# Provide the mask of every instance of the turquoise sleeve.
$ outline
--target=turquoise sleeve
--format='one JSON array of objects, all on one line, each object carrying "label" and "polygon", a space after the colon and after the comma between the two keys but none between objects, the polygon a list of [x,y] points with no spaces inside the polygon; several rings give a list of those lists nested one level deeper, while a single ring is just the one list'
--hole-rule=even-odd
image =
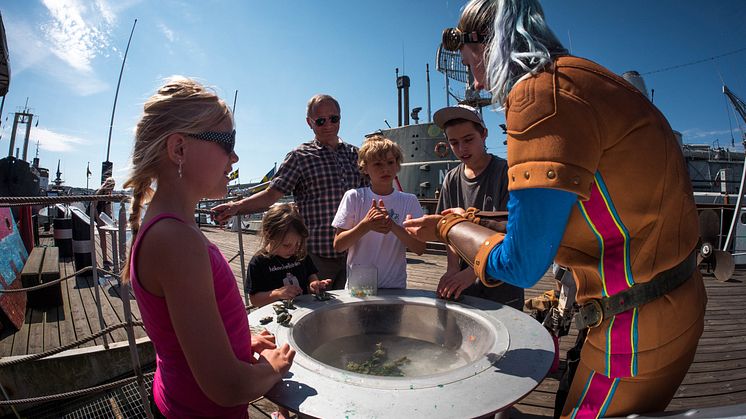
[{"label": "turquoise sleeve", "polygon": [[502,243],[495,247],[489,255],[486,272],[489,280],[500,280],[519,287],[529,288],[538,282],[551,264],[557,252],[567,224],[572,207],[577,201],[577,195],[570,192],[552,189],[536,188],[511,191],[508,206],[508,216],[507,233]]}]

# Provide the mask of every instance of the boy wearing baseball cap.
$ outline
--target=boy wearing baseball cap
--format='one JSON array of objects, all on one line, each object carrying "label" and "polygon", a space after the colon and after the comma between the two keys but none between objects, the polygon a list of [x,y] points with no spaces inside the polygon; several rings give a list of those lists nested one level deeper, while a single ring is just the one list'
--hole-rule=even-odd
[{"label": "boy wearing baseball cap", "polygon": [[[441,187],[437,208],[437,213],[450,208],[465,208],[473,207],[483,211],[506,211],[508,199],[507,160],[488,153],[485,144],[488,133],[481,116],[476,109],[467,105],[459,105],[440,109],[434,114],[433,121],[443,130],[453,153],[462,163],[447,173]],[[444,298],[457,298],[462,294],[488,299],[522,310],[524,301],[524,289],[505,283],[496,287],[488,287],[478,280],[472,268],[449,248],[447,270],[440,280],[437,292]]]}]

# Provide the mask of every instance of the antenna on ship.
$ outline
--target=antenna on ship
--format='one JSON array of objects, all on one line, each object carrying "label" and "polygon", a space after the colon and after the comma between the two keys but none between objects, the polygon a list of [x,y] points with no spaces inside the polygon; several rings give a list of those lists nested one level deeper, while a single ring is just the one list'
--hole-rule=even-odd
[{"label": "antenna on ship", "polygon": [[427,103],[428,123],[432,122],[431,111],[431,95],[430,88],[429,67],[429,63],[426,63],[426,72],[427,94]]},{"label": "antenna on ship", "polygon": [[[445,50],[441,44],[438,49],[436,56],[436,69],[445,75],[446,105],[450,107],[450,98],[453,97],[457,102],[467,104],[479,108],[491,104],[491,96],[487,93],[481,93],[472,89],[473,79],[468,69],[463,63],[459,52]],[[465,88],[463,98],[451,92],[449,80],[465,83]]]},{"label": "antenna on ship", "polygon": [[110,154],[110,149],[114,118],[118,96],[124,68],[126,61],[131,41],[137,21],[135,18],[124,55],[116,89],[109,130],[107,145],[106,160],[102,164],[101,182],[103,183],[106,178],[110,177],[113,173],[113,163],[109,160]]}]

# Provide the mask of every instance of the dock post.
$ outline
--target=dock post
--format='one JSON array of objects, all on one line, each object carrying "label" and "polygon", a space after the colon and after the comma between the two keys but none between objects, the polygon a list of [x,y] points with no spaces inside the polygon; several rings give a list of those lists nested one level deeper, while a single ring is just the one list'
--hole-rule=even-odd
[{"label": "dock post", "polygon": [[[238,226],[237,230],[239,248],[239,252],[241,272],[241,280],[243,284],[246,279],[246,273],[244,251],[242,233],[241,215],[237,214],[234,218],[234,226],[237,225]],[[244,291],[243,289],[245,305],[248,306],[249,304],[249,298],[244,284]]]},{"label": "dock post", "polygon": [[[100,329],[101,330],[105,329],[106,326],[103,318],[103,314],[101,305],[100,286],[98,280],[98,275],[95,242],[95,225],[96,205],[97,201],[90,202],[89,215],[90,220],[89,225],[90,230],[91,246],[90,254],[91,259],[92,277],[95,294],[96,303]],[[109,349],[108,340],[106,334],[102,336],[105,350]]]}]

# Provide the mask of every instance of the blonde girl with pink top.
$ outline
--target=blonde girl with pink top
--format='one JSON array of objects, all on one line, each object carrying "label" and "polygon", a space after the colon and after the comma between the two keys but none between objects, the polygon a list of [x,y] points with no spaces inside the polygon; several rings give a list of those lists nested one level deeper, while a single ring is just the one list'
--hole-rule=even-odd
[{"label": "blonde girl with pink top", "polygon": [[[227,192],[228,176],[238,159],[234,151],[235,133],[231,111],[217,95],[191,79],[173,76],[144,104],[144,113],[136,127],[131,176],[123,185],[133,191],[132,212],[129,219],[133,234],[133,243],[123,278],[131,282],[147,332],[156,350],[157,364],[152,396],[155,417],[219,417],[244,418],[248,416],[248,403],[263,395],[288,372],[295,353],[287,344],[277,348],[269,334],[251,335],[246,312],[235,279],[227,262],[216,246],[203,235],[194,221],[194,209],[201,198],[222,198]],[[141,224],[142,208],[148,204]]]}]

